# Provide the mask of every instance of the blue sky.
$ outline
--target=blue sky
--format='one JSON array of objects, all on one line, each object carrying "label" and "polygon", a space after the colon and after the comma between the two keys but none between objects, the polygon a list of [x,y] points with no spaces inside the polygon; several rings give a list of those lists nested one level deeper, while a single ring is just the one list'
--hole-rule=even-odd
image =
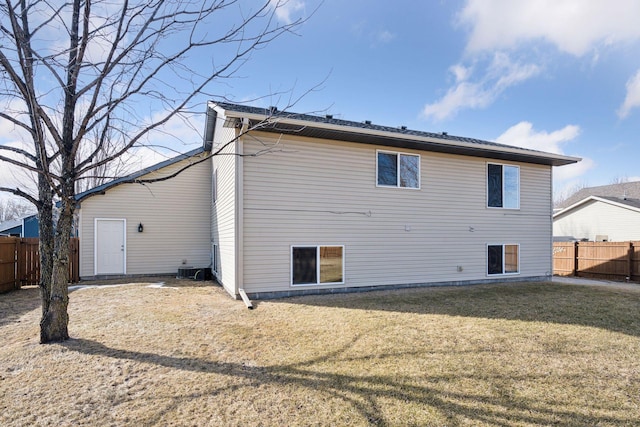
[{"label": "blue sky", "polygon": [[[296,112],[324,111],[349,120],[371,120],[375,123],[465,136],[582,157],[581,164],[554,169],[556,192],[566,191],[576,185],[605,185],[616,179],[638,180],[640,111],[640,2],[619,0],[600,1],[570,0],[395,1],[387,2],[326,0],[321,4],[308,0],[291,0],[281,18],[306,16],[319,7],[297,35],[278,39],[266,49],[256,53],[226,90],[238,101],[279,91],[293,90],[294,97],[323,81],[318,89],[304,96],[295,107]],[[256,104],[286,104],[288,94],[264,99]]]},{"label": "blue sky", "polygon": [[[292,110],[296,112],[330,114],[345,119],[436,132],[441,132],[580,157],[583,162],[554,169],[555,198],[580,185],[604,185],[616,180],[640,180],[638,136],[640,127],[640,0],[482,0],[382,1],[360,0],[282,0],[276,16],[282,22],[309,17],[295,34],[286,34],[259,51],[231,79],[210,87],[209,93],[258,106],[287,105],[290,98],[302,97]],[[162,153],[146,147],[126,159],[134,170],[162,160],[162,156],[190,150],[202,142],[203,117],[200,113],[190,128],[181,123],[170,123],[164,135],[173,134],[174,151]],[[217,46],[208,54],[199,53],[190,65],[203,71],[229,54]],[[24,139],[7,121],[0,123],[0,143],[22,146]],[[25,186],[28,178],[5,167],[0,168],[0,182]],[[263,0],[241,0],[237,5],[244,13],[256,8]],[[208,95],[196,100],[197,110],[204,112]],[[153,112],[151,106],[142,105],[139,110]],[[232,12],[217,19],[234,19]]]}]

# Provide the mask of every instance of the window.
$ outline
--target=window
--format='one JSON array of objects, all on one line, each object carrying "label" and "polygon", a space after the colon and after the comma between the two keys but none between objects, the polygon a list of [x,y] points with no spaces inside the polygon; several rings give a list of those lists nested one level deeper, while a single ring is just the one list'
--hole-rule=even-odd
[{"label": "window", "polygon": [[420,156],[408,154],[392,152],[377,151],[377,185],[390,187],[411,188],[418,189],[420,185]]},{"label": "window", "polygon": [[506,165],[494,164],[488,164],[487,173],[487,189],[488,195],[487,199],[488,207],[512,209],[519,209],[519,191],[520,187],[519,178],[519,167]]},{"label": "window", "polygon": [[487,271],[489,275],[510,274],[519,274],[519,245],[515,244],[507,244],[505,245],[488,245],[487,262],[488,267]]},{"label": "window", "polygon": [[292,285],[338,284],[344,283],[344,246],[293,246],[291,252]]}]

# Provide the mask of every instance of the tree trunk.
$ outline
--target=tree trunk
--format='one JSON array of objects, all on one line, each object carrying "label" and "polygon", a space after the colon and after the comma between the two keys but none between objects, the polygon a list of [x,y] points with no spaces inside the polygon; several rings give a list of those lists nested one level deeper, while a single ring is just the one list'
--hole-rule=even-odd
[{"label": "tree trunk", "polygon": [[39,286],[41,291],[42,311],[43,317],[48,312],[51,290],[51,284],[54,248],[53,218],[52,211],[52,193],[48,183],[44,177],[40,174],[38,183],[39,187],[39,203],[38,207],[39,223],[39,243],[40,273]]},{"label": "tree trunk", "polygon": [[40,323],[40,343],[63,341],[69,338],[68,329],[68,321],[69,321],[67,309],[69,300],[68,295],[69,267],[69,242],[72,229],[74,207],[73,202],[63,198],[62,207],[55,234],[55,243],[53,261],[53,269],[51,279],[51,285],[47,311],[43,313],[42,319]]}]

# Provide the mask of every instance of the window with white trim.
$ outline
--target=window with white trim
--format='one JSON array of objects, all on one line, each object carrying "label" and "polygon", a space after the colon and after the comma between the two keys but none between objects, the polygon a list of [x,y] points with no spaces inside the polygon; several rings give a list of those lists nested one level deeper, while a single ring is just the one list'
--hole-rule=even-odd
[{"label": "window with white trim", "polygon": [[377,186],[385,187],[411,188],[416,189],[420,188],[420,156],[418,155],[395,152],[383,151],[377,151],[376,169],[377,181]]},{"label": "window with white trim", "polygon": [[494,275],[519,274],[519,244],[491,244],[487,246],[487,275]]},{"label": "window with white trim", "polygon": [[297,285],[340,284],[344,283],[344,246],[291,246],[291,285]]},{"label": "window with white trim", "polygon": [[487,206],[493,208],[519,209],[520,199],[520,168],[517,166],[489,163],[487,166]]}]

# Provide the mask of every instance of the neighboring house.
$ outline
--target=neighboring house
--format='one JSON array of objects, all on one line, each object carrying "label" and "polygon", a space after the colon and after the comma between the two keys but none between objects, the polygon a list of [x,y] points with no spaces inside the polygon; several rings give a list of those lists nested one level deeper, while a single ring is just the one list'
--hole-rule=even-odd
[{"label": "neighboring house", "polygon": [[576,192],[556,206],[556,211],[560,211],[576,204],[584,200],[590,196],[594,196],[621,199],[640,199],[640,181],[636,181],[632,182],[628,182],[583,188]]},{"label": "neighboring house", "polygon": [[[623,196],[619,197],[589,195],[557,212],[553,215],[553,231],[554,241],[578,241],[582,240],[595,241],[625,241],[640,240],[640,199]],[[608,189],[613,186],[604,186]]]},{"label": "neighboring house", "polygon": [[20,218],[0,223],[0,235],[4,235],[28,238],[39,236],[39,226],[37,214],[32,214]]},{"label": "neighboring house", "polygon": [[213,207],[211,218],[213,272],[229,294],[237,296],[241,288],[254,299],[303,294],[441,284],[461,284],[548,279],[552,273],[552,167],[575,163],[580,159],[467,138],[343,120],[223,103],[209,104],[208,134],[213,134],[213,150],[224,149],[212,159]]},{"label": "neighboring house", "polygon": [[140,179],[153,179],[167,177],[188,165],[205,159],[208,151],[205,146],[77,195],[77,218],[80,247],[80,277],[84,278],[119,275],[176,274],[179,268],[188,266],[207,267],[211,264],[211,161],[204,161],[187,169],[171,179],[145,184],[134,182]]},{"label": "neighboring house", "polygon": [[[203,147],[157,165],[78,195],[78,226],[80,241],[80,273],[83,278],[98,276],[177,273],[182,266],[211,267],[219,283],[233,296],[238,296],[241,288],[253,298],[441,284],[467,284],[497,281],[542,280],[552,276],[552,167],[575,163],[580,159],[473,139],[343,120],[225,103],[209,103]],[[145,184],[135,183],[137,179],[167,177],[190,164],[194,165],[171,179]]]}]

